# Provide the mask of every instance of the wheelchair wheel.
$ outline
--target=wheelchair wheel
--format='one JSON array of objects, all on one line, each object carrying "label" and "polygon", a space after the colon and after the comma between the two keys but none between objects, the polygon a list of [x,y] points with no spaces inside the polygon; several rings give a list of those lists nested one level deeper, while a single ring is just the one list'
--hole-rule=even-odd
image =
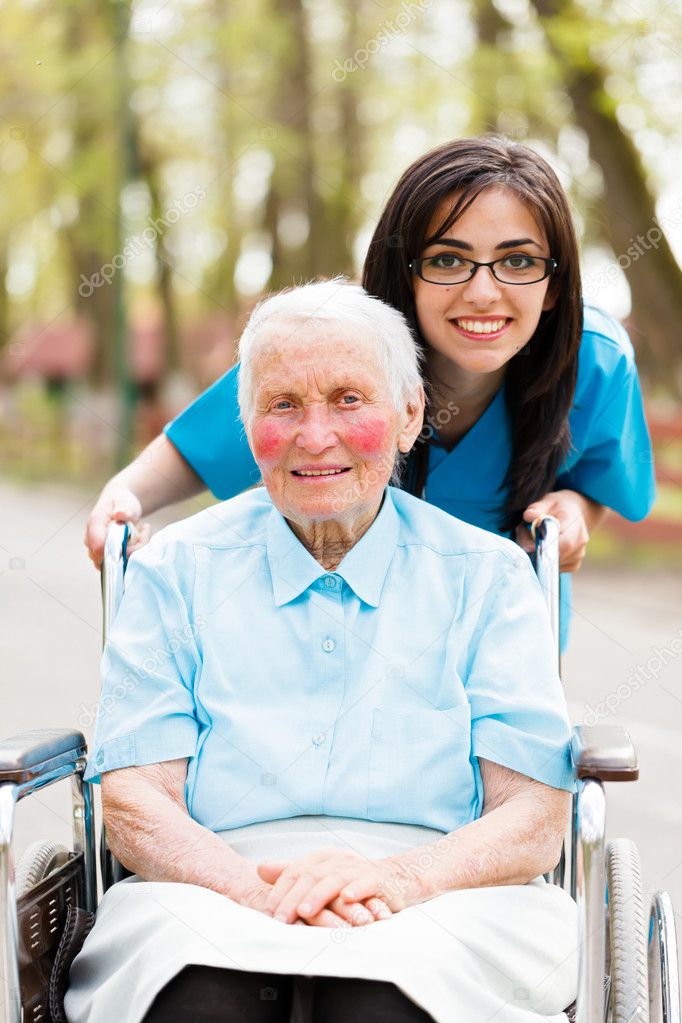
[{"label": "wheelchair wheel", "polygon": [[631,840],[619,839],[609,844],[606,855],[607,892],[608,900],[606,956],[610,981],[606,1005],[606,1023],[649,1023],[647,924],[648,916],[644,911],[639,856],[635,845]]},{"label": "wheelchair wheel", "polygon": [[32,843],[23,854],[16,868],[16,888],[17,898],[23,896],[42,880],[49,876],[53,871],[68,861],[69,857],[69,852],[64,846],[49,840],[39,840]]}]

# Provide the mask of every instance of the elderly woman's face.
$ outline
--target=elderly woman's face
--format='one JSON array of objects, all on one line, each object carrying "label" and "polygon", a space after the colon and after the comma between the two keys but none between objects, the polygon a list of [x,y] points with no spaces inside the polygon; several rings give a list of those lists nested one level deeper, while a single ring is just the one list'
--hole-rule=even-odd
[{"label": "elderly woman's face", "polygon": [[272,336],[258,353],[253,366],[254,390],[254,412],[250,425],[250,444],[273,502],[286,518],[318,521],[351,518],[376,504],[391,476],[397,449],[408,450],[421,424],[420,409],[407,426],[408,415],[399,413],[393,406],[384,377],[373,350],[360,336],[360,329],[331,323],[316,327],[286,324],[271,328]]}]

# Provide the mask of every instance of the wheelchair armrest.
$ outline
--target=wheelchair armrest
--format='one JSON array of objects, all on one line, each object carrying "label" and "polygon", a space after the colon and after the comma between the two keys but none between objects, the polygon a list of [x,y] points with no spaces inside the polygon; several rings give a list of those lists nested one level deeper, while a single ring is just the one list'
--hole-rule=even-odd
[{"label": "wheelchair armrest", "polygon": [[636,781],[639,776],[636,753],[629,735],[626,730],[619,726],[579,726],[574,728],[571,743],[571,756],[576,779],[592,778],[604,781]]},{"label": "wheelchair armrest", "polygon": [[57,770],[67,768],[71,765],[75,768],[78,761],[85,757],[87,748],[83,734],[77,730],[55,729],[40,729],[28,731],[0,741],[0,784],[9,783],[20,785],[36,782]]}]

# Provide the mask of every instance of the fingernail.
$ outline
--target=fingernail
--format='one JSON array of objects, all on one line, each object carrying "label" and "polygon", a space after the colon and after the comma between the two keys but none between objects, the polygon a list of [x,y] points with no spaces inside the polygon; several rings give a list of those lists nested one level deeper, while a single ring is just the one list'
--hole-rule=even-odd
[{"label": "fingernail", "polygon": [[287,919],[286,914],[279,912],[275,915],[275,919],[281,922],[286,922]]},{"label": "fingernail", "polygon": [[305,902],[299,906],[299,911],[304,914],[308,914],[312,911],[312,907],[309,903]]}]

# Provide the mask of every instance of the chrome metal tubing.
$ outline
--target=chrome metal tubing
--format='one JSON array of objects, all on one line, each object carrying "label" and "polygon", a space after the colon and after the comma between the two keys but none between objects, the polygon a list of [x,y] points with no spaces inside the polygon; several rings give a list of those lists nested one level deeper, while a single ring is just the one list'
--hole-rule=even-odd
[{"label": "chrome metal tubing", "polygon": [[[107,528],[101,572],[103,619],[102,644],[105,646],[124,592],[124,579],[127,561],[127,547],[129,540],[133,540],[138,534],[133,523],[112,523]],[[108,846],[105,826],[101,830],[99,853],[102,888],[104,892],[126,874]]]},{"label": "chrome metal tubing", "polygon": [[19,955],[16,894],[12,842],[15,805],[18,801],[47,786],[68,778],[72,779],[73,831],[74,851],[83,853],[85,870],[85,892],[86,908],[94,912],[97,905],[96,870],[96,854],[91,786],[82,780],[87,760],[82,757],[74,762],[66,763],[20,785],[9,783],[0,785],[0,910],[2,917],[2,969],[3,981],[0,1023],[21,1023],[21,998],[18,968]]},{"label": "chrome metal tubing", "polygon": [[567,889],[574,901],[577,901],[577,869],[576,871],[577,857],[578,834],[577,830],[578,822],[577,797],[577,792],[572,795],[572,814],[570,842],[570,858],[569,881]]},{"label": "chrome metal tubing", "polygon": [[80,758],[76,762],[65,763],[29,781],[14,786],[16,797],[16,802],[53,783],[71,777],[79,771],[82,773],[85,763],[84,759]]},{"label": "chrome metal tubing", "polygon": [[72,777],[72,787],[73,845],[75,853],[82,852],[84,857],[85,891],[85,908],[92,913],[96,912],[97,901],[96,846],[91,784],[82,780],[86,765],[86,759],[81,759],[77,771]]},{"label": "chrome metal tubing", "polygon": [[564,839],[559,862],[551,873],[548,879],[551,883],[557,885],[562,888],[564,888],[566,883],[566,839]]},{"label": "chrome metal tubing", "polygon": [[649,925],[648,956],[648,967],[651,1013],[651,1023],[681,1023],[680,988],[677,941],[673,907],[670,897],[666,892],[658,891],[653,895]]},{"label": "chrome metal tubing", "polygon": [[[561,668],[560,649],[560,581],[559,558],[559,538],[560,526],[558,520],[552,516],[547,516],[532,523],[531,531],[535,544],[535,569],[549,617],[556,650],[557,666],[559,673]],[[573,830],[570,824],[565,837],[560,862],[550,874],[545,875],[548,882],[558,885],[568,891],[575,898],[573,877],[575,858],[573,851]]]},{"label": "chrome metal tubing", "polygon": [[2,990],[0,1002],[0,1023],[21,1023],[21,999],[18,963],[18,933],[16,895],[12,842],[15,806],[17,799],[16,787],[10,783],[0,785],[0,911],[2,918],[1,932],[2,946]]},{"label": "chrome metal tubing", "polygon": [[535,542],[535,569],[548,611],[556,648],[557,665],[560,669],[560,571],[559,540],[560,526],[558,520],[552,516],[547,516],[532,523],[532,532]]},{"label": "chrome metal tubing", "polygon": [[605,796],[601,782],[593,779],[577,781],[576,818],[577,839],[576,846],[577,858],[574,869],[578,910],[580,959],[576,1013],[576,1023],[595,1023],[604,1019],[605,914],[605,867],[604,850],[606,815]]},{"label": "chrome metal tubing", "polygon": [[127,523],[110,523],[106,535],[101,572],[102,600],[103,612],[103,645],[105,644],[119,606],[124,587],[125,555],[130,528]]}]

